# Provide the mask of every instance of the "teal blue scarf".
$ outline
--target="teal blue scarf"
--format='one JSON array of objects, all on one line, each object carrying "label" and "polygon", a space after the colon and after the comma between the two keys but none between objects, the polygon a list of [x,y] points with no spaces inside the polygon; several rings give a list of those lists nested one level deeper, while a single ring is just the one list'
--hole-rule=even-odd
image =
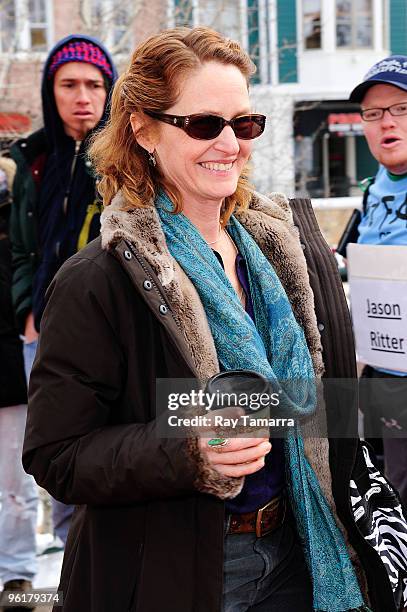
[{"label": "teal blue scarf", "polygon": [[[273,268],[249,234],[233,216],[230,221],[229,231],[246,263],[255,317],[255,324],[243,308],[219,261],[193,224],[182,214],[172,215],[172,203],[162,191],[155,202],[169,250],[191,280],[198,292],[206,313],[220,363],[225,370],[246,369],[257,371],[271,381],[311,381],[314,375],[312,363],[303,332],[294,317],[289,300]],[[304,454],[303,440],[299,435],[290,435],[286,441],[287,487],[299,534],[304,544],[304,551],[313,581],[314,610],[330,612],[343,612],[363,606],[363,601],[342,534],[336,524],[318,481]],[[304,416],[312,411],[314,406],[313,384],[293,384],[285,398],[293,416]]]}]

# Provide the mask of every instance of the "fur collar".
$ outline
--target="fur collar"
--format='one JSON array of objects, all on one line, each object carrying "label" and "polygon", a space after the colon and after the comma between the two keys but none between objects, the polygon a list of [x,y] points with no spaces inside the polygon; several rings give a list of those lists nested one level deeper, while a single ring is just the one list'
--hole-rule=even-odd
[{"label": "fur collar", "polygon": [[[148,262],[157,275],[171,305],[175,318],[182,328],[200,379],[206,379],[219,370],[214,344],[202,305],[194,287],[168,250],[159,218],[154,205],[136,209],[127,207],[123,197],[119,192],[102,214],[102,248],[111,249],[121,239],[131,242]],[[272,194],[269,198],[254,193],[249,209],[235,215],[254,238],[275,269],[285,289],[297,320],[304,330],[313,362],[316,375],[320,376],[323,372],[322,351],[320,336],[315,315],[313,294],[309,284],[306,261],[300,244],[298,231],[293,223],[291,210],[287,198],[281,194]]]}]

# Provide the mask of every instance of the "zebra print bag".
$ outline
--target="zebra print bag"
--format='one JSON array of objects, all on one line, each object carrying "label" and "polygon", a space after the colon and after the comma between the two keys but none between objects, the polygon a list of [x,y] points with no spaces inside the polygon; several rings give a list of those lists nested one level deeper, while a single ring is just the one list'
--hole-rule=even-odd
[{"label": "zebra print bag", "polygon": [[365,443],[361,442],[365,464],[369,473],[364,482],[358,479],[359,490],[354,480],[350,482],[351,503],[355,522],[366,540],[378,553],[386,569],[391,585],[395,601],[400,606],[407,606],[407,520],[398,495],[374,464],[369,448]]}]

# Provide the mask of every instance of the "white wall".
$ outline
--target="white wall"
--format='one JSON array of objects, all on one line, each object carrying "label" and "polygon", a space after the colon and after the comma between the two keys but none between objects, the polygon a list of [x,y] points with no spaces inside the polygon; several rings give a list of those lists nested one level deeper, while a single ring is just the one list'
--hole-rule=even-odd
[{"label": "white wall", "polygon": [[253,89],[251,97],[254,111],[268,115],[265,132],[255,143],[253,157],[253,177],[256,188],[263,193],[274,191],[282,192],[290,196],[294,195],[294,151],[293,128],[293,108],[294,97],[279,93],[278,88],[260,87]]},{"label": "white wall", "polygon": [[385,51],[361,50],[356,51],[346,50],[340,50],[327,53],[317,50],[310,50],[301,54],[299,58],[299,83],[291,87],[291,94],[300,99],[347,99],[352,89],[363,80],[364,76],[372,65],[385,57],[389,53]]}]

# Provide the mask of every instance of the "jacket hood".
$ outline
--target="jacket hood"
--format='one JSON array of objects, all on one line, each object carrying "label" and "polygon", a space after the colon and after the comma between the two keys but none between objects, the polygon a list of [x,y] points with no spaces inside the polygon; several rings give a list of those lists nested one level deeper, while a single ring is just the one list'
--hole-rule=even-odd
[{"label": "jacket hood", "polygon": [[57,110],[53,90],[53,79],[48,79],[47,77],[52,59],[56,52],[67,44],[76,41],[82,41],[91,43],[99,48],[105,55],[110,65],[113,76],[110,82],[110,88],[107,93],[105,105],[103,114],[98,124],[91,131],[101,127],[105,122],[109,113],[110,99],[113,86],[117,78],[117,71],[110,54],[102,43],[93,37],[81,34],[74,34],[61,39],[50,51],[44,65],[42,79],[42,102],[44,127],[48,144],[51,149],[55,148],[57,144],[60,145],[62,140],[66,139],[62,121]]}]

